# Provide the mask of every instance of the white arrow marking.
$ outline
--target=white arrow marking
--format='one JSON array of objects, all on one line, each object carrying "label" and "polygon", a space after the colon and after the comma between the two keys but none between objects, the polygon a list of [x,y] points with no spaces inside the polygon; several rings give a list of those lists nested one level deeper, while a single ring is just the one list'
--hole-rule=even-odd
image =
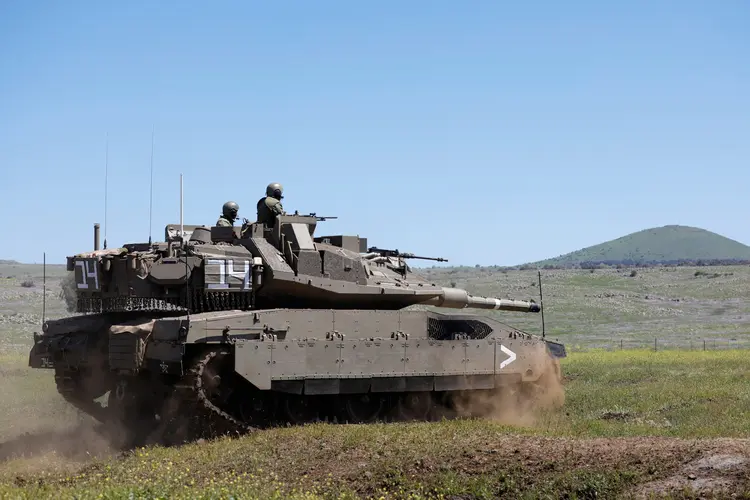
[{"label": "white arrow marking", "polygon": [[501,344],[500,343],[500,348],[503,352],[509,356],[509,358],[504,361],[500,363],[500,369],[502,369],[511,363],[516,359],[516,353],[515,353],[508,348]]}]

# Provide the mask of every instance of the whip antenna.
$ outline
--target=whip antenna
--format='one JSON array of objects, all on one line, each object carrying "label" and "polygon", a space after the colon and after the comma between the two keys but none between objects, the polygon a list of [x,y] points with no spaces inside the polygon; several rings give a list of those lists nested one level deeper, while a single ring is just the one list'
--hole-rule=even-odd
[{"label": "whip antenna", "polygon": [[189,321],[191,308],[191,301],[192,293],[190,287],[189,272],[188,259],[184,252],[186,245],[184,230],[184,199],[183,178],[183,174],[180,174],[180,225],[181,245],[183,249],[183,255],[185,259],[185,274],[186,296],[186,300],[187,316]]},{"label": "whip antenna", "polygon": [[545,327],[544,314],[543,297],[542,290],[541,273],[539,270],[538,272],[539,291],[540,295],[540,306],[542,326],[542,338],[546,337],[545,336]]},{"label": "whip antenna", "polygon": [[107,247],[107,218],[108,196],[108,131],[106,135],[105,154],[105,181],[104,204],[104,237],[103,248],[106,249]]},{"label": "whip antenna", "polygon": [[42,328],[44,328],[44,324],[46,317],[46,251],[43,254],[43,303],[42,324]]},{"label": "whip antenna", "polygon": [[180,174],[180,231],[181,243],[183,248],[185,243],[184,228],[183,209],[184,211],[183,196],[183,174]]},{"label": "whip antenna", "polygon": [[152,242],[152,213],[153,199],[153,166],[154,144],[154,127],[152,124],[152,135],[151,148],[150,171],[150,189],[149,212],[149,246]]}]

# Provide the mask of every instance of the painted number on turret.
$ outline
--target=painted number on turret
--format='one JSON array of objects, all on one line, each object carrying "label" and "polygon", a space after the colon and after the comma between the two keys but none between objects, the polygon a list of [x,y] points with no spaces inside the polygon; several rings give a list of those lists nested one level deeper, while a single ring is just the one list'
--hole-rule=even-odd
[{"label": "painted number on turret", "polygon": [[79,259],[75,261],[75,267],[74,271],[76,284],[78,289],[82,289],[90,291],[99,291],[99,282],[97,262],[96,259]]},{"label": "painted number on turret", "polygon": [[[231,289],[250,290],[251,268],[249,260],[219,259],[208,259],[204,267],[205,285],[207,289]],[[235,270],[235,264],[242,270]]]}]

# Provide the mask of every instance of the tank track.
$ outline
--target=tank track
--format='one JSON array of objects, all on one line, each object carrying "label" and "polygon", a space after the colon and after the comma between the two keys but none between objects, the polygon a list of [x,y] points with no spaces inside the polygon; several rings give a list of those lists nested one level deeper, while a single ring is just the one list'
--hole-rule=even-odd
[{"label": "tank track", "polygon": [[[186,439],[205,438],[212,438],[224,435],[237,435],[250,433],[258,429],[239,420],[213,402],[204,376],[209,365],[216,361],[221,362],[221,358],[228,356],[230,352],[213,350],[201,354],[194,360],[184,376],[174,387],[173,393],[165,405],[171,407],[163,419],[167,429],[171,428],[180,429],[187,434]],[[182,424],[188,424],[185,429]]]},{"label": "tank track", "polygon": [[86,399],[85,396],[81,397],[82,394],[79,382],[79,371],[70,369],[56,369],[54,376],[57,391],[63,398],[67,402],[73,406],[78,410],[84,413],[92,416],[101,422],[105,422],[107,419],[106,409],[91,399]]}]

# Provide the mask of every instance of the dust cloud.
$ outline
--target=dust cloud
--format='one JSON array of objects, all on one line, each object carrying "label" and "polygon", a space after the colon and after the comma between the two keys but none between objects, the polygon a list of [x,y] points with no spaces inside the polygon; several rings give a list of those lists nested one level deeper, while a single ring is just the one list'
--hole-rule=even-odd
[{"label": "dust cloud", "polygon": [[563,406],[565,399],[565,392],[562,380],[559,360],[542,353],[537,365],[542,368],[542,373],[536,381],[502,386],[488,390],[479,390],[462,392],[453,396],[452,405],[458,416],[480,418],[494,421],[507,425],[526,427],[532,427],[538,424],[540,416],[545,412]]},{"label": "dust cloud", "polygon": [[54,380],[45,373],[36,373],[26,367],[19,367],[11,371],[6,369],[0,377],[0,462],[6,462],[10,460],[36,458],[45,455],[64,457],[68,459],[89,458],[93,455],[110,452],[110,447],[106,440],[98,431],[97,421],[77,410],[56,393],[54,386]]},{"label": "dust cloud", "polygon": [[0,444],[0,462],[20,458],[26,458],[49,454],[72,460],[84,460],[103,455],[111,455],[117,451],[112,442],[105,434],[102,425],[84,421],[74,427],[62,430],[47,427],[31,432],[26,432],[6,440]]},{"label": "dust cloud", "polygon": [[[64,461],[88,461],[95,458],[118,456],[132,447],[128,439],[123,439],[124,431],[113,422],[103,423],[74,409],[66,402],[56,401],[45,405],[38,402],[35,411],[23,411],[3,419],[4,428],[0,434],[0,462],[52,455]],[[515,426],[531,427],[537,424],[539,416],[545,411],[561,406],[566,398],[560,372],[559,361],[542,352],[534,366],[543,371],[538,381],[501,387],[491,390],[478,390],[459,393],[452,398],[449,411],[453,416],[480,418]],[[186,441],[187,430],[178,425],[185,422],[164,421],[144,426],[145,445],[179,445]],[[165,427],[169,429],[170,439],[163,435]]]},{"label": "dust cloud", "polygon": [[42,456],[55,457],[69,461],[85,461],[93,458],[112,455],[122,451],[123,447],[118,444],[117,433],[113,433],[112,425],[108,426],[72,406],[58,395],[38,391],[35,395],[26,394],[26,400],[13,405],[14,398],[8,398],[5,406],[6,414],[0,418],[2,425],[0,429],[0,463],[20,459],[37,459]]}]

